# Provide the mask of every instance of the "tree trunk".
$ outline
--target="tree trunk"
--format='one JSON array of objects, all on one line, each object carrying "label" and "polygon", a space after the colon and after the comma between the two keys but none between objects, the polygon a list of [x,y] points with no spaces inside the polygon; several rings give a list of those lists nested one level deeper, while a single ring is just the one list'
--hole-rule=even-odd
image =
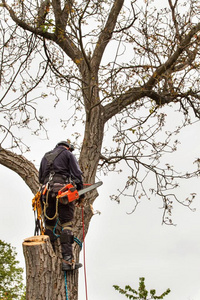
[{"label": "tree trunk", "polygon": [[78,300],[78,292],[77,288],[78,284],[78,271],[73,271],[63,272],[61,268],[62,268],[62,257],[60,249],[60,242],[58,238],[55,249],[55,253],[52,247],[48,236],[44,235],[40,236],[35,236],[25,239],[23,243],[23,250],[25,258],[26,266],[26,299],[29,300]]}]

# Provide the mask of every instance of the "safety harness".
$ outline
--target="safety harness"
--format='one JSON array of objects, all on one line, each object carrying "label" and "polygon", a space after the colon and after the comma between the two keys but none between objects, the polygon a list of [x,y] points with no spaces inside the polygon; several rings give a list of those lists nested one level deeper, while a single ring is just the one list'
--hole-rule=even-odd
[{"label": "safety harness", "polygon": [[65,148],[58,148],[53,151],[54,152],[51,151],[46,153],[44,157],[46,158],[47,162],[47,166],[49,167],[50,171],[49,177],[47,183],[46,181],[46,185],[42,187],[43,191],[42,192],[42,200],[44,208],[44,215],[48,220],[52,220],[56,218],[58,215],[58,198],[56,198],[56,209],[55,214],[53,217],[49,217],[46,213],[46,208],[47,210],[48,204],[49,192],[55,191],[53,192],[58,192],[63,185],[58,183],[57,186],[54,187],[55,176],[56,177],[62,179],[63,182],[65,177],[66,182],[68,180],[70,180],[66,177],[61,175],[56,174],[54,168],[53,164],[55,159],[64,151],[65,151]]},{"label": "safety harness", "polygon": [[[58,213],[58,202],[57,200],[56,206],[56,210],[55,214],[53,218],[49,218],[46,214],[46,209],[48,205],[48,198],[50,190],[50,185],[53,181],[54,178],[56,174],[54,170],[53,163],[56,158],[66,149],[63,148],[56,148],[54,152],[50,151],[46,153],[44,157],[46,158],[48,167],[50,168],[50,174],[48,180],[46,184],[40,187],[39,191],[36,194],[32,200],[32,206],[34,211],[35,217],[35,230],[34,235],[39,235],[40,233],[44,236],[44,216],[50,220],[51,220],[57,217]],[[64,185],[60,185],[60,187],[63,186]]]},{"label": "safety harness", "polygon": [[[54,168],[53,164],[55,159],[64,151],[66,150],[66,149],[62,147],[63,148],[57,148],[53,151],[50,151],[46,153],[44,157],[47,161],[47,165],[49,168],[50,169],[49,176],[48,180],[46,184],[46,188],[47,188],[49,184],[53,179],[56,174]],[[62,176],[57,175],[57,176],[62,177]]]},{"label": "safety harness", "polygon": [[43,213],[41,201],[41,193],[42,192],[38,191],[32,200],[32,205],[35,217],[35,228],[34,235],[39,235],[41,231],[41,234],[44,235],[44,230],[45,232],[44,226]]},{"label": "safety harness", "polygon": [[[35,214],[37,214],[35,222],[35,231],[34,235],[39,235],[40,232],[43,236],[45,231],[44,224],[44,216],[50,220],[51,220],[57,217],[57,222],[53,229],[53,233],[54,239],[61,238],[61,243],[66,241],[65,237],[63,242],[60,235],[55,233],[58,225],[59,227],[58,208],[58,201],[66,205],[67,201],[71,202],[79,198],[79,195],[76,189],[75,184],[74,185],[70,182],[70,178],[68,178],[68,184],[62,184],[62,187],[58,186],[56,201],[56,211],[54,216],[50,219],[46,214],[46,209],[48,205],[48,199],[49,193],[52,189],[53,184],[53,178],[55,181],[55,175],[57,175],[54,170],[53,165],[55,158],[59,156],[65,149],[58,148],[53,152],[51,151],[45,154],[45,158],[47,159],[48,165],[50,169],[50,174],[48,180],[45,185],[41,187],[32,200],[32,206]],[[85,242],[84,244],[84,270],[85,280],[86,296],[86,300],[87,300],[87,282],[86,275],[85,252]],[[64,271],[65,285],[66,296],[66,300],[68,300],[67,275],[67,271]],[[84,226],[84,209],[82,206],[82,215],[83,237],[83,243],[85,239]],[[73,240],[69,241],[72,243],[75,241],[82,249],[82,242],[78,238],[73,236]],[[66,229],[68,228],[71,229],[70,222],[63,224]]]}]

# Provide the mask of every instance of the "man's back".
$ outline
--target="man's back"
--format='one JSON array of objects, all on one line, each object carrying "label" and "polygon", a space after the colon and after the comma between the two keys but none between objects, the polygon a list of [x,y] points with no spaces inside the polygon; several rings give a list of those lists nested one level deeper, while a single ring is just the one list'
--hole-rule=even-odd
[{"label": "man's back", "polygon": [[39,172],[39,180],[41,184],[48,182],[50,173],[54,173],[56,178],[62,177],[68,179],[72,177],[72,178],[77,180],[80,190],[82,187],[82,173],[73,154],[63,146],[57,146],[51,151],[45,154],[41,162]]}]

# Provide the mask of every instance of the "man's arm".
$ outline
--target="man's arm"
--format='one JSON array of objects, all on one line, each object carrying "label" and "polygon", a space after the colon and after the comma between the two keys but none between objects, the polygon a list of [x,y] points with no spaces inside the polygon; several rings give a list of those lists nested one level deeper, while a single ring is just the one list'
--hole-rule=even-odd
[{"label": "man's arm", "polygon": [[71,152],[70,154],[69,165],[71,173],[72,176],[76,179],[78,179],[76,183],[77,183],[77,187],[79,190],[83,188],[82,171],[81,171],[77,161],[75,157]]}]

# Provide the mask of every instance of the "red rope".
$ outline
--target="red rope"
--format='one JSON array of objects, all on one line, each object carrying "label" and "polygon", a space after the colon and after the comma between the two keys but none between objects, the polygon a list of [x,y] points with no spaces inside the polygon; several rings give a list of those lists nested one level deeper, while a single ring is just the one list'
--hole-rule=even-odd
[{"label": "red rope", "polygon": [[87,280],[86,271],[86,267],[85,252],[85,237],[84,222],[84,207],[82,207],[82,219],[83,235],[83,253],[84,269],[85,285],[86,296],[86,300],[88,300],[87,287]]}]

